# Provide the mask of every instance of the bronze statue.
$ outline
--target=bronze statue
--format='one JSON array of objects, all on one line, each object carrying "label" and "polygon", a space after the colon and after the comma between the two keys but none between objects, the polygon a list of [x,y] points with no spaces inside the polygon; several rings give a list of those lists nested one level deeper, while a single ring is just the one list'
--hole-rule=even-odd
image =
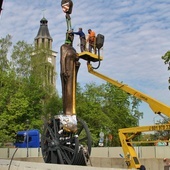
[{"label": "bronze statue", "polygon": [[69,115],[71,115],[76,114],[75,107],[75,95],[76,91],[77,75],[80,64],[78,61],[78,59],[76,51],[70,44],[64,44],[61,46],[60,53],[61,53],[60,60],[60,66],[61,70],[60,72],[62,88],[63,106],[63,110],[64,114]]},{"label": "bronze statue", "polygon": [[68,131],[76,131],[77,127],[76,111],[75,107],[76,91],[77,75],[80,64],[78,60],[78,56],[75,49],[72,46],[74,35],[72,34],[71,25],[71,19],[70,15],[72,10],[73,4],[71,0],[62,0],[62,1],[61,5],[63,10],[66,14],[67,30],[65,43],[61,46],[60,51],[60,62],[61,72],[60,72],[62,88],[63,110],[63,115],[60,115],[59,117],[64,129]]}]

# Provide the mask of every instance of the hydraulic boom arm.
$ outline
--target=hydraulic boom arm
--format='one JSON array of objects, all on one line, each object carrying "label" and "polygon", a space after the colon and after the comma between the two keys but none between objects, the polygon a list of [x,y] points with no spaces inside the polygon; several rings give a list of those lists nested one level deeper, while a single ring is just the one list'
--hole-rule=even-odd
[{"label": "hydraulic boom arm", "polygon": [[162,113],[168,117],[170,117],[170,107],[166,105],[165,104],[158,101],[153,98],[152,98],[145,94],[125,84],[119,82],[108,77],[93,70],[93,69],[90,63],[87,63],[89,73],[90,73],[110,83],[118,87],[124,91],[134,96],[139,99],[140,99],[145,102],[149,104],[150,108],[152,109],[155,114],[160,114]]}]

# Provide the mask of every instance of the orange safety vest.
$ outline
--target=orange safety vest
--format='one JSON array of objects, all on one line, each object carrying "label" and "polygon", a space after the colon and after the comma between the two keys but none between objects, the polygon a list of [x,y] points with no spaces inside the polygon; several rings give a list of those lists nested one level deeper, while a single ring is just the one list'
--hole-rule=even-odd
[{"label": "orange safety vest", "polygon": [[91,31],[89,35],[89,43],[94,43],[95,39],[95,32],[93,31]]}]

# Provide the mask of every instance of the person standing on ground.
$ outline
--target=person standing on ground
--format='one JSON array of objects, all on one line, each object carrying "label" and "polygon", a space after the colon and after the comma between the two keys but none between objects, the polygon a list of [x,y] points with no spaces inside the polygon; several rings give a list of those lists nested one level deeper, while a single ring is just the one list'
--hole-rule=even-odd
[{"label": "person standing on ground", "polygon": [[90,29],[88,31],[89,36],[88,34],[88,37],[87,42],[89,42],[89,52],[93,52],[92,51],[93,48],[95,55],[96,53],[96,37],[95,32]]},{"label": "person standing on ground", "polygon": [[80,48],[81,52],[85,51],[86,49],[86,38],[84,33],[82,29],[83,28],[79,28],[79,31],[77,32],[71,32],[74,34],[79,35],[80,39]]}]

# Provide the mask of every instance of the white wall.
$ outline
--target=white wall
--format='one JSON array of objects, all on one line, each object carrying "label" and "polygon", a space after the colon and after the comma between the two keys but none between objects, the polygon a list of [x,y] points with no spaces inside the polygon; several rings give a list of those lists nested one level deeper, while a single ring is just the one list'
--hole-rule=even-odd
[{"label": "white wall", "polygon": [[[166,158],[164,157],[170,158],[170,146],[146,146],[142,147],[135,147],[136,152],[139,158]],[[113,158],[120,158],[120,153],[123,157],[124,156],[123,152],[122,147],[94,147],[92,148],[91,157],[99,157],[108,158],[106,157]],[[27,157],[28,154],[28,157],[42,157],[41,148],[28,148],[28,151],[27,148],[18,148],[17,152],[16,152],[14,157],[16,158]],[[17,148],[0,148],[0,158],[11,158],[13,155],[16,149]]]},{"label": "white wall", "polygon": [[[140,147],[135,147],[136,152],[139,158],[166,158],[164,157],[170,158],[170,146],[138,146]],[[92,149],[91,157],[108,157],[119,158],[120,156],[120,154],[124,156],[124,154],[122,148],[123,147],[105,147],[103,148],[97,147],[93,148]]]}]

